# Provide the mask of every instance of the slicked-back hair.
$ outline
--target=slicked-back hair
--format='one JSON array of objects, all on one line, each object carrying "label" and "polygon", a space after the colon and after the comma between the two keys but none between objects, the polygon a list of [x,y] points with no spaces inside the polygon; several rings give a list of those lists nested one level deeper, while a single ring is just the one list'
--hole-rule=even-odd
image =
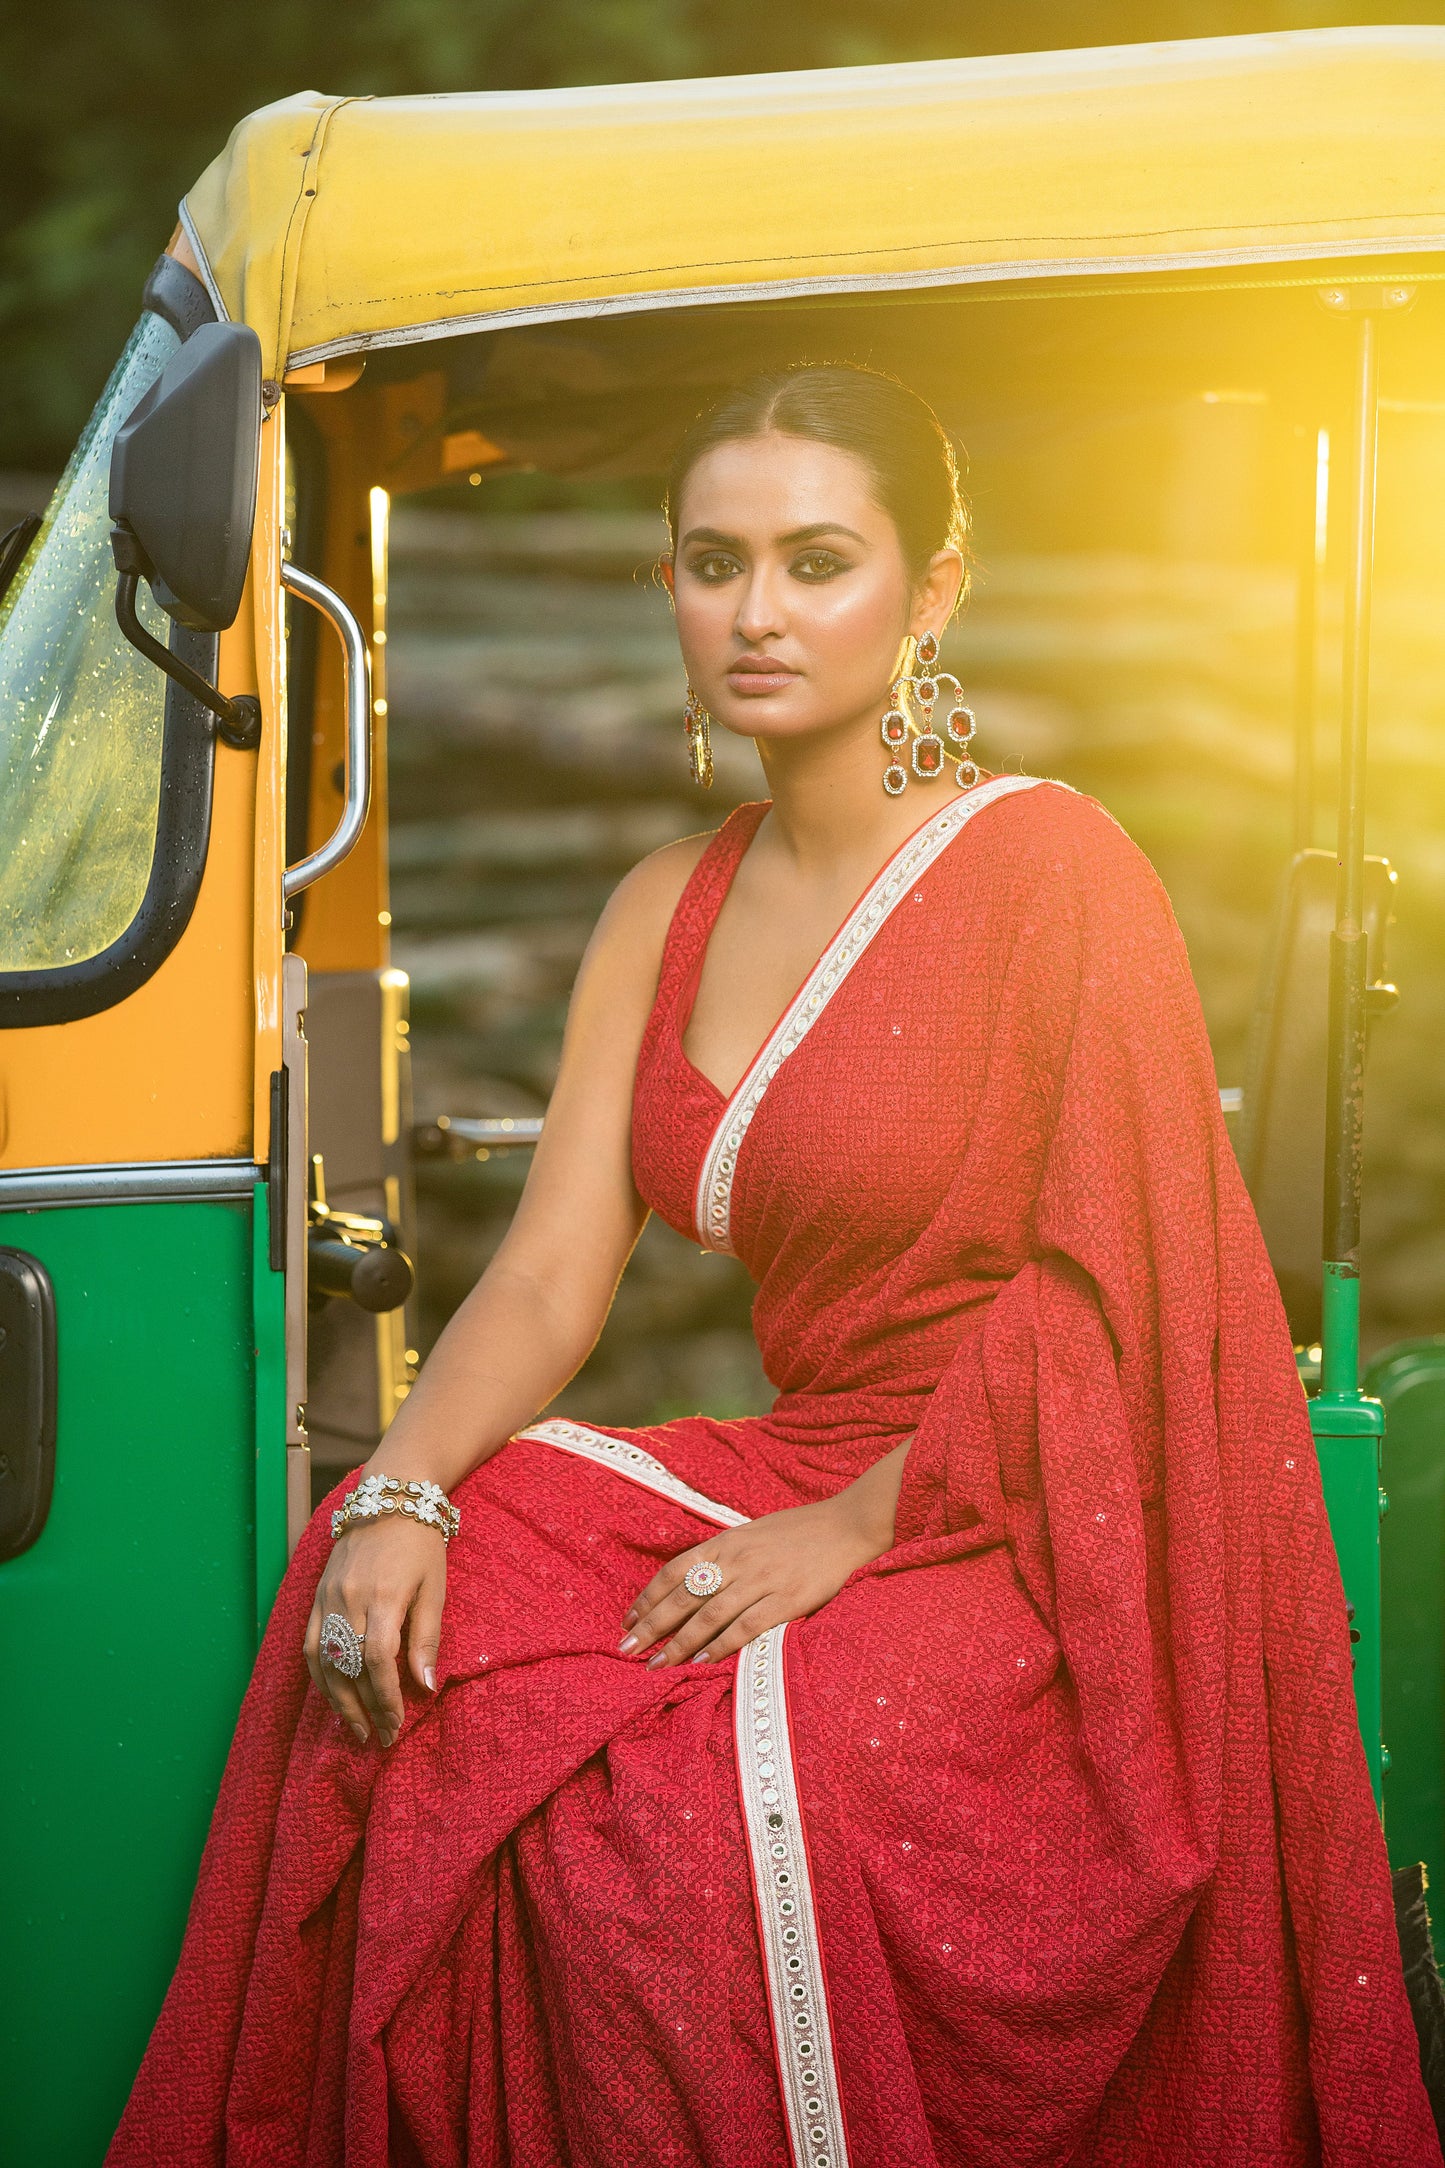
[{"label": "slicked-back hair", "polygon": [[805,362],[761,373],[730,389],[693,422],[679,445],[669,475],[664,506],[674,543],[678,505],[689,472],[705,454],[723,443],[777,433],[830,446],[858,458],[869,475],[876,501],[894,522],[911,577],[921,581],[935,552],[950,546],[966,552],[967,517],[953,445],[929,403],[895,377],[862,365],[846,362]]}]

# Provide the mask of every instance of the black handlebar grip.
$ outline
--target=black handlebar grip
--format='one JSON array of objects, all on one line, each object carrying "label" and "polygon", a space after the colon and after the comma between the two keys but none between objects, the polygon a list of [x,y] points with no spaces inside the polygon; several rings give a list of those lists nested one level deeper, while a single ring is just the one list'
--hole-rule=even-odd
[{"label": "black handlebar grip", "polygon": [[357,1245],[312,1233],[308,1242],[309,1279],[312,1290],[322,1294],[348,1298],[368,1313],[383,1314],[399,1308],[413,1291],[414,1273],[410,1260],[400,1248],[382,1244]]}]

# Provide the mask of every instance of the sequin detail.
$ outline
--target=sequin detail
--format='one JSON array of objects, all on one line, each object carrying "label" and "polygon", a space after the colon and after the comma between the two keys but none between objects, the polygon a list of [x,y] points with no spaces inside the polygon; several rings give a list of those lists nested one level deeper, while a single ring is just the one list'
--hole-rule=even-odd
[{"label": "sequin detail", "polygon": [[727,1527],[744,1526],[750,1517],[701,1494],[669,1471],[660,1460],[628,1441],[561,1419],[550,1419],[517,1433],[518,1437],[545,1443],[608,1467],[718,1525]]},{"label": "sequin detail", "polygon": [[787,1626],[771,1628],[739,1651],[734,1696],[736,1749],[744,1820],[749,1842],[776,2051],[794,2168],[848,2168],[848,2151],[789,1727],[784,1656]]},{"label": "sequin detail", "polygon": [[1002,775],[963,799],[953,801],[923,825],[884,868],[799,992],[725,1108],[704,1156],[695,1194],[694,1220],[698,1239],[706,1248],[732,1254],[731,1207],[738,1153],[769,1084],[783,1062],[797,1048],[902,897],[909,883],[927,869],[976,813],[997,800],[1037,786],[1044,778]]}]

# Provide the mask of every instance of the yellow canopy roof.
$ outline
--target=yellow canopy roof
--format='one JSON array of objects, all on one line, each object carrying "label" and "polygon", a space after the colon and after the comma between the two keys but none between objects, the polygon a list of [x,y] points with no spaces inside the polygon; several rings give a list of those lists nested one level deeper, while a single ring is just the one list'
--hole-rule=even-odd
[{"label": "yellow canopy roof", "polygon": [[182,205],[182,217],[220,307],[260,333],[268,373],[346,352],[526,322],[681,305],[993,281],[1159,272],[1445,250],[1445,29],[1408,27],[1327,30],[893,66],[521,93],[346,100],[305,92],[245,119]]}]

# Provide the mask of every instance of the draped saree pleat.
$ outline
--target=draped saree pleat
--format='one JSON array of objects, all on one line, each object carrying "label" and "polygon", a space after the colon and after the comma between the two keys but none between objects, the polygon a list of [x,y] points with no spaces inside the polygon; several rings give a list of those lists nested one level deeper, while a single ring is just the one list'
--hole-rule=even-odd
[{"label": "draped saree pleat", "polygon": [[[674,914],[635,1085],[634,1174],[648,1204],[705,1248],[734,1252],[758,1284],[753,1321],[777,1402],[764,1418],[687,1418],[628,1433],[554,1417],[523,1432],[460,1486],[436,1697],[414,1694],[395,1749],[360,1748],[308,1688],[300,1639],[328,1540],[318,1515],[289,1569],[240,1719],[176,1977],[109,2160],[114,2168],[387,2168],[1370,2168],[1439,2168],[1395,1942],[1385,1857],[1355,1723],[1345,1611],[1287,1327],[1220,1119],[1209,1050],[1177,928],[1150,868],[1102,809],[1063,787],[1004,777],[947,798],[879,873],[730,1095],[690,1064],[682,1042],[710,931],[764,806],[736,812],[705,851]],[[665,1558],[754,1517],[830,1496],[908,1440],[894,1543],[814,1615],[772,1629],[726,1663],[656,1670],[616,1650],[625,1606]]]}]

